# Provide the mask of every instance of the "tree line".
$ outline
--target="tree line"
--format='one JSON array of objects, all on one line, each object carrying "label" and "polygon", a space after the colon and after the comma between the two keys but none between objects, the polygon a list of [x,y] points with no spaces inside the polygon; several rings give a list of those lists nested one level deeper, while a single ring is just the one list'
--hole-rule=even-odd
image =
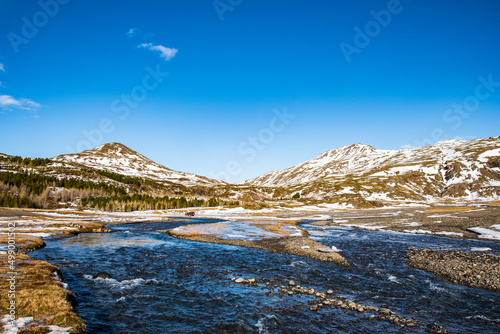
[{"label": "tree line", "polygon": [[[221,205],[239,205],[239,201],[222,201],[214,196],[207,200],[196,198],[157,196],[137,193],[129,194],[126,188],[99,182],[86,181],[74,178],[61,178],[29,172],[0,172],[0,207],[37,208],[52,208],[58,204],[78,201],[83,208],[91,208],[112,211],[121,211],[160,210],[193,207],[213,207]],[[122,179],[119,174],[104,172],[100,175],[112,178],[116,181],[134,185],[136,181],[147,184],[147,180],[124,176]]]},{"label": "tree line", "polygon": [[0,162],[5,162],[10,164],[14,164],[27,166],[36,167],[42,167],[46,166],[50,163],[50,159],[48,158],[25,158],[18,156],[10,156],[4,157],[0,156]]},{"label": "tree line", "polygon": [[96,170],[80,169],[83,171],[90,173],[96,173],[118,182],[126,184],[134,185],[139,187],[147,185],[156,188],[160,188],[162,185],[155,181],[142,178],[134,177],[120,174],[112,172],[100,170]]},{"label": "tree line", "polygon": [[80,201],[81,206],[84,207],[98,209],[108,211],[119,211],[124,212],[150,210],[157,210],[176,209],[194,207],[215,207],[221,205],[227,205],[234,206],[239,205],[239,201],[221,201],[220,199],[213,197],[208,200],[196,198],[174,197],[165,196],[155,197],[145,194],[136,194],[130,195],[113,196],[103,196],[83,198]]},{"label": "tree line", "polygon": [[126,188],[111,185],[101,182],[96,183],[91,181],[86,181],[74,178],[64,178],[60,179],[54,176],[49,176],[26,172],[0,172],[0,207],[49,208],[53,206],[59,201],[71,201],[79,198],[91,196],[122,195],[127,193]]},{"label": "tree line", "polygon": [[8,172],[0,172],[0,182],[8,186],[25,187],[30,194],[33,193],[39,196],[48,186],[70,189],[94,189],[102,191],[108,194],[127,194],[126,188],[107,184],[103,182],[98,182],[86,181],[74,178],[64,178],[60,179],[54,176],[49,176],[27,172],[18,172],[14,173]]}]

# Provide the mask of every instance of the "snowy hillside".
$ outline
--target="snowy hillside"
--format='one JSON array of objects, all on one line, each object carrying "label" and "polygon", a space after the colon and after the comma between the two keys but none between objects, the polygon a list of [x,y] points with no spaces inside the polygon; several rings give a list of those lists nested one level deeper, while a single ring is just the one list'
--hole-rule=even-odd
[{"label": "snowy hillside", "polygon": [[[4,172],[14,173],[20,171],[35,173],[47,177],[105,184],[125,188],[129,192],[161,196],[181,193],[208,198],[214,196],[234,201],[238,200],[248,203],[258,203],[268,200],[288,200],[298,193],[300,198],[363,207],[381,206],[383,201],[426,201],[441,198],[488,199],[500,197],[500,137],[468,141],[450,140],[419,148],[395,150],[381,150],[364,144],[355,144],[327,151],[313,159],[283,170],[268,173],[240,184],[231,185],[194,174],[175,171],[161,165],[119,143],[106,144],[80,153],[63,155],[51,159],[15,160],[1,154],[0,166]],[[77,187],[73,182],[69,187]],[[87,185],[79,185],[86,189]]]},{"label": "snowy hillside", "polygon": [[84,151],[80,153],[63,155],[52,158],[53,166],[59,166],[81,168],[83,167],[111,172],[123,175],[149,179],[162,182],[169,182],[179,184],[186,186],[205,186],[210,187],[223,185],[225,182],[215,180],[189,173],[178,172],[165,167],[136,152],[122,144],[118,143],[109,143],[97,147],[91,150]]},{"label": "snowy hillside", "polygon": [[286,169],[269,173],[244,182],[245,185],[265,187],[285,187],[300,191],[308,197],[322,198],[345,194],[358,194],[367,199],[388,199],[417,198],[451,196],[488,196],[500,193],[500,138],[496,137],[469,141],[449,140],[420,148],[395,150],[380,150],[367,145],[355,144],[327,151],[314,159]]}]

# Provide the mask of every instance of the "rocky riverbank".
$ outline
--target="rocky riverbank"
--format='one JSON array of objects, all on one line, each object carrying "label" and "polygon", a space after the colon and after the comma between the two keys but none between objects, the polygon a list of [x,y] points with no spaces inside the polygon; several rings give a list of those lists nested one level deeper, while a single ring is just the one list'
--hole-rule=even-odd
[{"label": "rocky riverbank", "polygon": [[33,259],[26,254],[45,246],[44,237],[60,237],[76,235],[82,233],[103,233],[111,231],[103,228],[105,224],[98,222],[78,220],[71,214],[34,213],[24,210],[0,209],[0,231],[5,233],[0,234],[0,276],[4,277],[0,283],[0,312],[1,320],[0,325],[6,333],[38,334],[43,333],[85,333],[86,327],[83,321],[75,313],[76,299],[73,293],[63,281],[62,273],[57,267],[47,262]]},{"label": "rocky riverbank", "polygon": [[330,262],[345,266],[350,266],[350,263],[342,256],[328,247],[317,242],[307,237],[295,237],[255,240],[223,239],[208,235],[186,235],[178,234],[171,230],[161,231],[165,232],[174,237],[187,240],[230,245],[261,249],[264,250],[282,254],[289,254],[312,258],[313,259],[321,261]]},{"label": "rocky riverbank", "polygon": [[333,214],[331,219],[314,221],[310,225],[321,226],[346,226],[359,229],[375,231],[391,231],[405,233],[430,235],[461,239],[491,240],[500,241],[500,206],[474,205],[468,206],[436,206],[430,207],[369,210],[354,210],[350,213]]},{"label": "rocky riverbank", "polygon": [[469,253],[457,251],[445,250],[434,250],[410,248],[408,253],[405,256],[408,260],[407,264],[412,267],[430,272],[438,275],[450,282],[454,284],[458,284],[470,287],[485,289],[497,292],[500,292],[500,257],[481,253]]},{"label": "rocky riverbank", "polygon": [[330,262],[345,266],[351,265],[336,250],[319,243],[309,238],[307,232],[302,230],[296,226],[297,221],[254,221],[250,222],[246,221],[226,221],[212,224],[207,224],[187,225],[169,230],[163,230],[159,232],[165,232],[174,237],[188,240],[240,246],[251,248],[256,248],[277,253],[297,255],[311,258],[316,260]]}]

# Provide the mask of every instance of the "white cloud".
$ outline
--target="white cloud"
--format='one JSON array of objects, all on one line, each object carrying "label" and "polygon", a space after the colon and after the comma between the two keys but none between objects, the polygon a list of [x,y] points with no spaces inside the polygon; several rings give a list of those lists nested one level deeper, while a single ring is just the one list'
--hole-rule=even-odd
[{"label": "white cloud", "polygon": [[140,29],[141,28],[133,27],[128,30],[126,34],[129,38],[131,38],[135,37],[144,39],[152,36],[155,36],[155,34],[150,32],[145,32]]},{"label": "white cloud", "polygon": [[5,71],[5,69],[3,64],[1,62],[0,65],[0,71],[6,72]]},{"label": "white cloud", "polygon": [[34,111],[35,111],[41,107],[41,105],[40,104],[25,98],[23,98],[17,99],[9,95],[0,95],[0,109],[4,110],[19,109]]},{"label": "white cloud", "polygon": [[140,30],[137,28],[130,28],[128,32],[125,34],[129,37],[134,37],[137,33]]},{"label": "white cloud", "polygon": [[156,51],[161,53],[160,57],[164,58],[167,61],[174,57],[177,54],[178,50],[174,48],[171,48],[165,47],[161,45],[154,45],[151,43],[143,43],[138,46],[140,48],[145,48],[152,51]]}]

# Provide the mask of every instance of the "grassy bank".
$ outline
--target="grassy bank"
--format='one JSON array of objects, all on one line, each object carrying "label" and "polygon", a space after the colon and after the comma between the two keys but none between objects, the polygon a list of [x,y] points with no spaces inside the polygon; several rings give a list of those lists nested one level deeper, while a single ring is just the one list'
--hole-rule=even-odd
[{"label": "grassy bank", "polygon": [[[52,326],[56,326],[71,333],[85,333],[85,324],[76,314],[74,308],[76,301],[75,297],[71,291],[66,289],[64,284],[60,280],[62,276],[58,268],[45,261],[35,260],[24,254],[14,254],[14,261],[8,254],[1,254],[0,259],[0,276],[4,279],[0,280],[0,312],[5,322],[8,318],[8,314],[12,314],[15,309],[15,319],[25,318],[26,323],[17,334],[42,334],[51,332]],[[12,268],[8,262],[14,263]]]}]

